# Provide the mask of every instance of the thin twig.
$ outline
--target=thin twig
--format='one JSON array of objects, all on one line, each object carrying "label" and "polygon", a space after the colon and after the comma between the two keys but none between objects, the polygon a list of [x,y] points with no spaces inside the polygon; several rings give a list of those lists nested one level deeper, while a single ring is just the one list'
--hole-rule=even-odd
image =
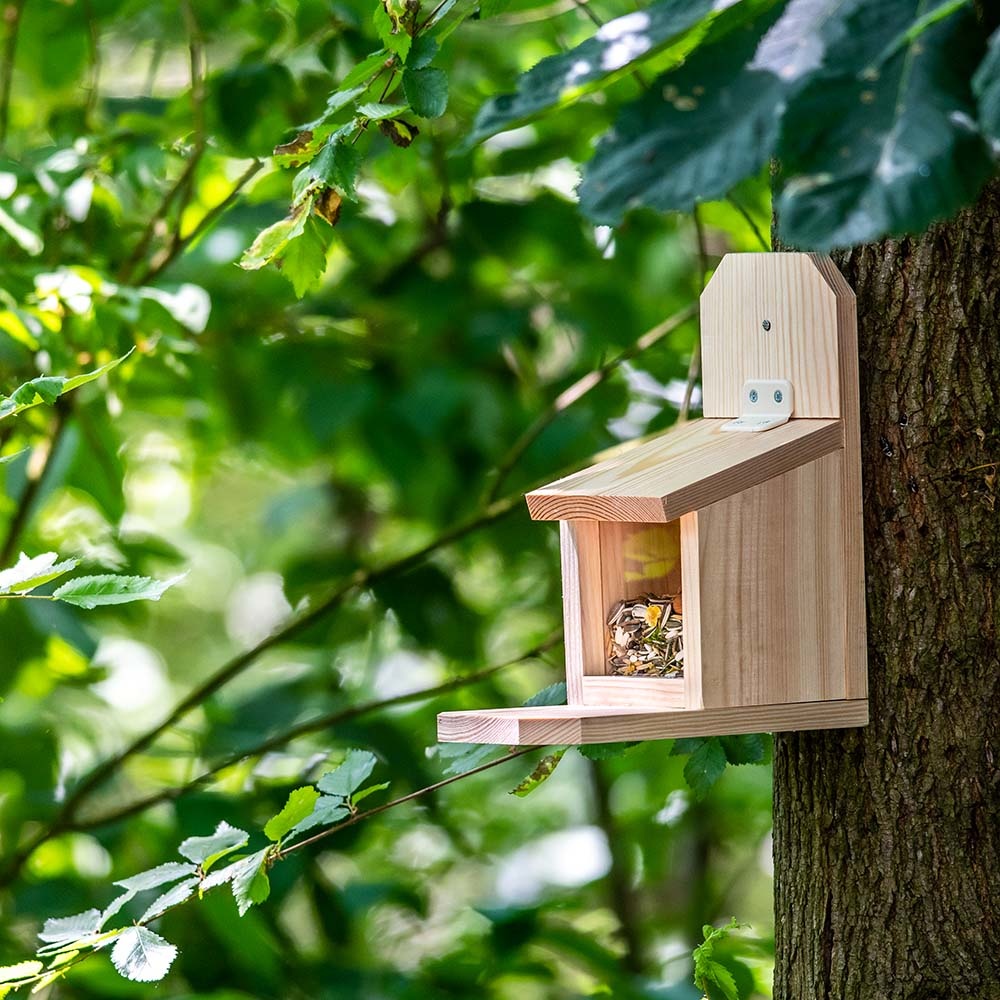
[{"label": "thin twig", "polygon": [[54,419],[51,432],[46,443],[47,451],[41,466],[34,475],[29,477],[19,497],[0,552],[0,569],[8,565],[15,555],[45,476],[59,447],[68,423],[69,404],[61,400],[56,403]]},{"label": "thin twig", "polygon": [[586,374],[557,396],[518,438],[497,465],[493,480],[486,495],[487,501],[492,501],[497,495],[507,476],[527,450],[558,416],[575,403],[583,396],[602,383],[623,364],[649,349],[696,314],[697,307],[694,303],[655,326],[641,336],[629,347],[595,370]]},{"label": "thin twig", "polygon": [[402,804],[424,796],[463,779],[482,772],[535,751],[538,747],[533,746],[513,751],[499,758],[415,791],[379,806],[354,815],[345,821],[276,852],[274,856],[275,860],[281,860],[293,852],[311,845],[361,821],[370,818]]},{"label": "thin twig", "polygon": [[737,199],[732,193],[727,195],[727,199],[730,203],[739,213],[750,228],[761,246],[762,250],[767,251],[771,251],[771,244],[765,237],[748,211]]},{"label": "thin twig", "polygon": [[211,228],[232,205],[252,178],[264,167],[263,160],[255,159],[234,184],[228,195],[209,210],[189,232],[182,237],[177,235],[171,242],[165,253],[156,259],[136,280],[136,284],[148,284],[160,276],[186,248]]},{"label": "thin twig", "polygon": [[15,0],[4,7],[3,16],[7,29],[2,58],[0,62],[0,153],[5,153],[9,124],[9,115],[14,67],[20,23],[26,0]]},{"label": "thin twig", "polygon": [[163,802],[175,800],[188,791],[205,784],[222,771],[244,760],[257,757],[280,748],[306,735],[329,730],[337,726],[383,710],[430,699],[479,683],[508,668],[539,657],[562,641],[561,629],[533,648],[508,661],[448,680],[435,686],[330,712],[302,722],[255,745],[236,752],[212,764],[209,768],[180,786],[168,788],[104,814],[72,822],[70,828],[74,831],[92,830],[121,821]]}]

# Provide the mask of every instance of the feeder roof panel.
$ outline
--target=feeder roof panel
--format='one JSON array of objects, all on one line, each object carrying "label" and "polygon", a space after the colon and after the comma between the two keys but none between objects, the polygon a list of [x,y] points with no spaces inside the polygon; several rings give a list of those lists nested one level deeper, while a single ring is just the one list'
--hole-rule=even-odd
[{"label": "feeder roof panel", "polygon": [[840,419],[794,419],[783,425],[757,434],[722,431],[723,419],[702,419],[681,424],[647,441],[618,448],[604,461],[547,485],[526,495],[531,517],[536,520],[588,520],[628,522],[667,522],[757,485],[843,447],[843,428]]}]

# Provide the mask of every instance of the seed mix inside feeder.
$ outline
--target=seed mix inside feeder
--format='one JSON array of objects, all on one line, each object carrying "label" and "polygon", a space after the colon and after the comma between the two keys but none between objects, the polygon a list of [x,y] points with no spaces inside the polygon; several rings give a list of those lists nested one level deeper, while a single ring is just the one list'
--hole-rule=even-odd
[{"label": "seed mix inside feeder", "polygon": [[680,597],[661,597],[648,594],[618,602],[608,617],[607,641],[608,674],[621,676],[683,677],[683,622]]}]

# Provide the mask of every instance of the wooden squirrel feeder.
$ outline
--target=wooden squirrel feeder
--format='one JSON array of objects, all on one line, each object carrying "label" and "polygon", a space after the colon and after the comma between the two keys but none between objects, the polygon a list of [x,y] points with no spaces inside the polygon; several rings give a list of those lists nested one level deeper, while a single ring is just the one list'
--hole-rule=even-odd
[{"label": "wooden squirrel feeder", "polygon": [[[861,726],[868,722],[864,579],[862,541],[857,335],[854,294],[830,259],[809,253],[727,254],[701,296],[704,418],[688,422],[526,496],[532,519],[560,521],[568,705],[454,712],[439,715],[438,732],[441,741],[514,745],[566,744]],[[639,649],[658,623],[660,612],[649,614],[650,627],[641,633],[646,595],[671,600],[683,622],[683,671],[663,676],[623,676],[609,669],[610,615],[621,617],[622,602],[639,601],[625,612]]]}]

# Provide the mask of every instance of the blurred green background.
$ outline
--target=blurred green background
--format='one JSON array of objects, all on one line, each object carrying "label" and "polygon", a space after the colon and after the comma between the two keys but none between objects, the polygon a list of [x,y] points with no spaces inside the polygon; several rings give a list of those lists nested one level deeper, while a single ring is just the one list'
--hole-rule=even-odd
[{"label": "blurred green background", "polygon": [[[46,840],[15,873],[8,862],[51,820],[77,777],[152,725],[201,680],[359,569],[395,561],[478,516],[486,496],[513,496],[616,443],[667,427],[678,418],[698,337],[690,320],[560,414],[497,481],[521,435],[563,389],[628,348],[647,330],[690,305],[723,252],[761,249],[770,214],[766,177],[690,217],[635,213],[615,233],[585,224],[573,203],[579,165],[636,81],[464,153],[460,142],[483,99],[509,89],[519,72],[595,30],[576,3],[516,0],[496,19],[463,23],[438,60],[450,72],[450,109],[405,150],[368,134],[357,205],[346,205],[335,231],[318,222],[329,261],[321,287],[300,301],[279,271],[242,272],[235,263],[259,230],[285,215],[293,177],[266,157],[321,110],[333,85],[376,44],[369,1],[148,2],[17,0],[6,3],[0,66],[0,368],[2,393],[42,372],[77,373],[139,347],[124,365],[59,408],[41,407],[0,425],[1,529],[7,566],[23,551],[80,558],[90,570],[188,576],[158,603],[89,613],[39,601],[0,601],[0,851],[8,863],[0,897],[0,964],[30,956],[41,920],[108,904],[113,880],[173,858],[179,841],[225,821],[256,830],[294,787],[351,746],[374,750],[392,796],[436,782],[450,764],[435,745],[436,711],[518,703],[562,676],[562,648],[520,660],[561,625],[557,529],[529,521],[523,503],[348,599],[316,627],[268,651],[88,797],[76,830]],[[231,897],[216,894],[164,917],[161,930],[182,952],[157,996],[223,998],[695,997],[689,957],[704,924],[736,917],[752,926],[724,955],[743,997],[768,995],[771,963],[770,769],[731,767],[701,802],[682,779],[683,762],[664,741],[597,763],[569,753],[551,779],[525,799],[509,796],[534,758],[508,763],[350,829],[274,868],[271,900],[239,920]],[[375,710],[288,740],[289,729],[307,720],[433,686],[510,660],[488,679],[430,698]],[[49,997],[143,997],[155,987],[124,981],[100,958],[48,990]],[[190,780],[244,749],[251,755],[191,789]],[[596,0],[590,11],[605,20],[632,9],[622,0]],[[118,819],[114,815],[152,794],[162,801]]]}]

